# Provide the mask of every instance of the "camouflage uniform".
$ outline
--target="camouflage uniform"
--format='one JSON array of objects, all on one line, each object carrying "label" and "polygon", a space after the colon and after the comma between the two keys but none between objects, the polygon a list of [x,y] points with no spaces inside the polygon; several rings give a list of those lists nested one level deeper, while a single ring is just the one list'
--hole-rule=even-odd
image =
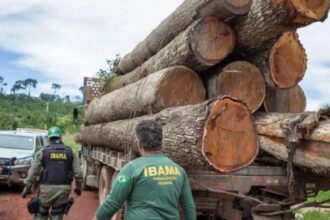
[{"label": "camouflage uniform", "polygon": [[[71,184],[63,184],[59,185],[45,184],[41,183],[40,187],[39,198],[41,204],[38,213],[34,216],[34,220],[47,220],[49,216],[49,211],[51,208],[51,212],[52,220],[63,220],[63,213],[61,213],[63,207],[68,201],[71,190]],[[42,149],[37,152],[34,160],[27,177],[24,181],[27,188],[31,188],[34,184],[42,171],[43,165],[44,149]],[[79,159],[73,151],[73,157],[72,166],[73,176],[76,182],[76,189],[81,190],[81,185],[83,180],[80,165]],[[53,144],[62,144],[62,142],[58,140],[56,143],[50,143]]]}]

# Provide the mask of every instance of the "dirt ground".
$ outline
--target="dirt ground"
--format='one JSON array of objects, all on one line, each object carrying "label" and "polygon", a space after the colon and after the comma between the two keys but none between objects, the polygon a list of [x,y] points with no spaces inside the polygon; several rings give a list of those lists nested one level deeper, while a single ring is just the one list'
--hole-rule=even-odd
[{"label": "dirt ground", "polygon": [[[24,200],[20,195],[21,189],[17,187],[8,187],[0,184],[0,220],[31,220],[32,216],[27,212],[26,204],[36,193],[29,195]],[[97,193],[92,191],[83,191],[82,196],[78,197],[73,194],[71,196],[75,198],[75,202],[70,211],[69,215],[65,216],[63,220],[92,220],[95,212],[98,206],[98,202]]]}]

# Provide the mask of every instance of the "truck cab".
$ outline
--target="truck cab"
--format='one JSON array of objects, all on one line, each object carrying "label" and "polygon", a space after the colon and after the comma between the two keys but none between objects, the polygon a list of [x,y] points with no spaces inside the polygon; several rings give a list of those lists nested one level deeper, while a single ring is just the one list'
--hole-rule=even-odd
[{"label": "truck cab", "polygon": [[47,145],[47,140],[46,131],[41,130],[35,131],[27,129],[18,129],[14,131],[0,131],[0,184],[15,185],[23,185],[23,181],[27,176],[28,171],[35,156],[36,152],[42,148]]}]

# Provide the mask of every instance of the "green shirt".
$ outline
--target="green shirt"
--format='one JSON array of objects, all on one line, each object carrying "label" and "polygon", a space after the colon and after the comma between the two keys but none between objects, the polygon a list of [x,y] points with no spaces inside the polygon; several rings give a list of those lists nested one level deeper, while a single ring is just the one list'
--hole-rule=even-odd
[{"label": "green shirt", "polygon": [[162,154],[150,154],[134,160],[124,166],[120,172],[112,185],[112,190],[103,203],[98,209],[96,215],[98,220],[108,220],[116,213],[124,202],[127,201],[125,208],[125,220],[175,220],[179,219],[179,204],[181,205],[186,220],[196,220],[196,211],[188,179],[184,169]]}]

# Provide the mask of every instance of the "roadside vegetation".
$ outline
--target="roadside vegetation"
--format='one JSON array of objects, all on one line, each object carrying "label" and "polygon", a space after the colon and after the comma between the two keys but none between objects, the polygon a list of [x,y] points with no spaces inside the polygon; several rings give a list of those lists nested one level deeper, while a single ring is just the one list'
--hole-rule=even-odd
[{"label": "roadside vegetation", "polygon": [[[61,128],[64,134],[63,138],[66,144],[77,150],[78,146],[73,139],[75,133],[78,132],[82,120],[83,108],[80,97],[76,97],[74,101],[71,101],[70,96],[60,97],[57,93],[61,88],[61,84],[53,83],[51,88],[55,91],[52,94],[42,93],[37,97],[31,96],[31,90],[37,87],[37,80],[32,79],[20,80],[15,82],[11,89],[5,89],[7,85],[4,78],[0,76],[0,130],[14,130],[17,128],[27,128],[42,129],[46,130],[53,126],[57,126]],[[11,92],[9,94],[5,92],[6,90]]]},{"label": "roadside vegetation", "polygon": [[330,210],[328,211],[314,210],[312,211],[308,211],[304,213],[303,212],[304,220],[330,220]]},{"label": "roadside vegetation", "polygon": [[[74,103],[68,100],[57,98],[46,99],[38,97],[30,97],[24,94],[12,95],[8,95],[0,94],[0,130],[9,130],[19,128],[30,128],[47,129],[52,126],[58,126],[65,132],[71,133],[77,131],[81,121],[82,105],[79,103]],[[74,108],[77,108],[79,113],[78,118],[74,120],[72,113]]]}]

